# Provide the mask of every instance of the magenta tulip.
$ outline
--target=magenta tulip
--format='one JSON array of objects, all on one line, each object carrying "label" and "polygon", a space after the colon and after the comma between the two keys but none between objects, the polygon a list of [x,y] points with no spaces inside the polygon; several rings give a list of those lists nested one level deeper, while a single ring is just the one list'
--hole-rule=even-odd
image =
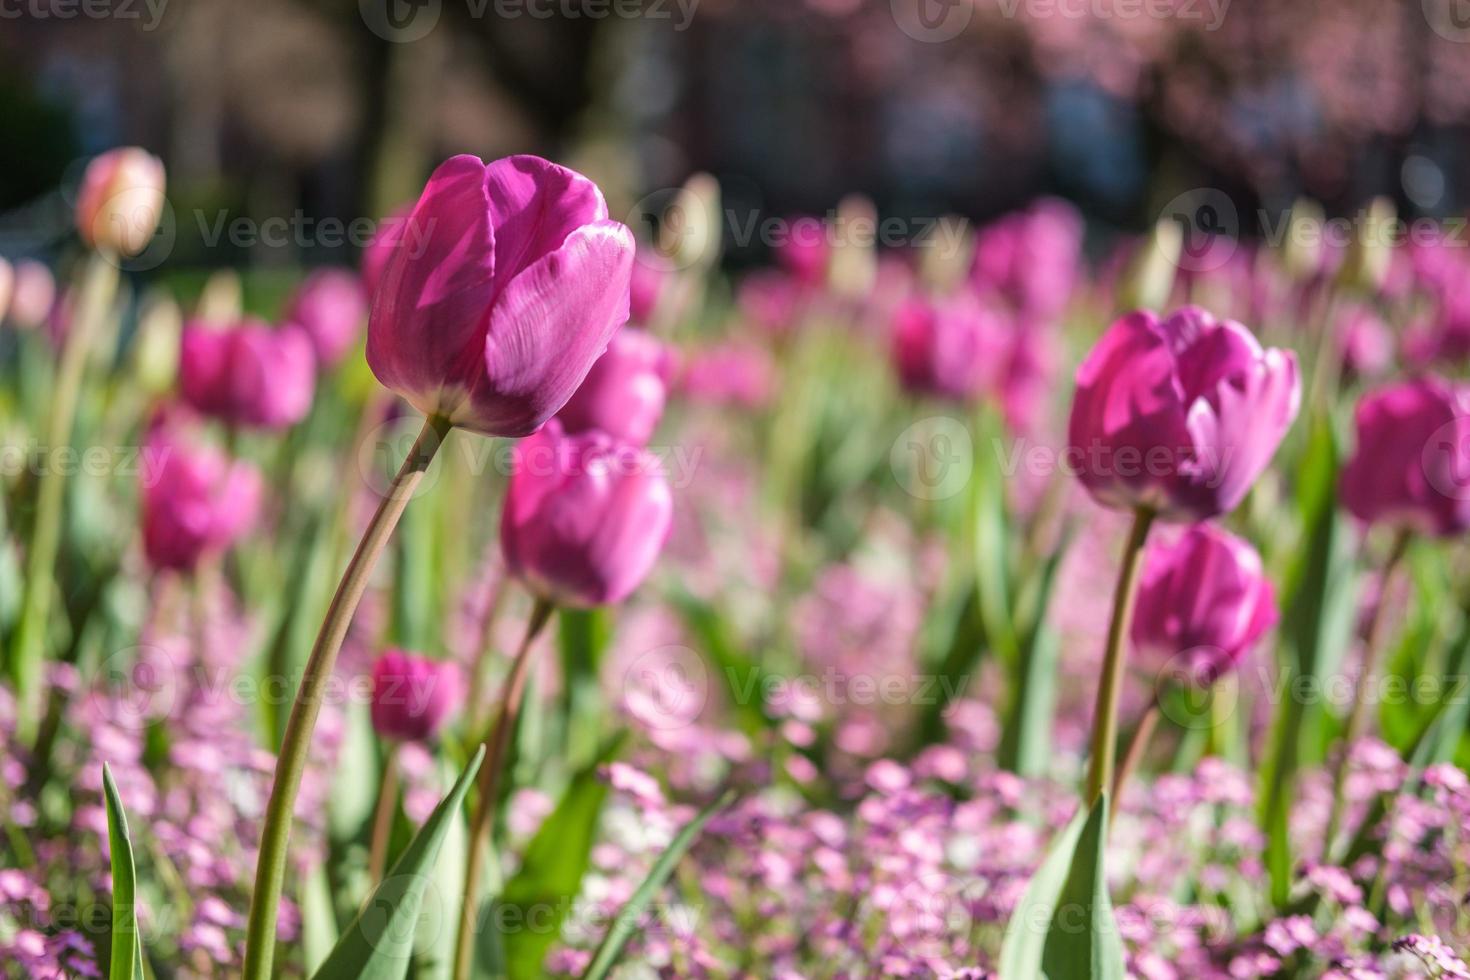
[{"label": "magenta tulip", "polygon": [[791,220],[787,234],[776,243],[776,256],[781,265],[799,282],[808,286],[819,286],[825,283],[832,256],[832,249],[826,225],[816,217],[806,216]]},{"label": "magenta tulip", "polygon": [[673,497],[658,460],[646,451],[618,442],[600,431],[565,436],[558,421],[552,421],[541,432],[518,443],[502,516],[501,541],[507,567],[541,597],[558,604],[582,607],[618,603],[634,590],[649,573],[670,533]]},{"label": "magenta tulip", "polygon": [[1382,318],[1368,305],[1350,307],[1339,320],[1342,369],[1347,378],[1373,377],[1384,373],[1391,364],[1394,352],[1392,334]]},{"label": "magenta tulip", "polygon": [[1345,508],[1361,521],[1395,526],[1442,537],[1470,529],[1470,397],[1464,388],[1432,376],[1380,388],[1364,396],[1355,410],[1356,448],[1341,474],[1340,493]]},{"label": "magenta tulip", "polygon": [[1266,466],[1300,408],[1300,381],[1294,353],[1261,347],[1249,330],[1234,321],[1218,321],[1202,309],[1189,306],[1162,320],[1146,310],[1126,315],[1112,324],[1078,369],[1069,427],[1067,459],[1093,497],[1107,507],[1147,510],[1169,520],[1200,521],[1234,509]]},{"label": "magenta tulip", "polygon": [[1206,685],[1236,666],[1278,617],[1272,584],[1265,578],[1259,554],[1247,542],[1207,522],[1189,527],[1170,543],[1157,542],[1148,547],[1131,630],[1133,644],[1154,666]]},{"label": "magenta tulip", "polygon": [[394,740],[423,742],[432,739],[457,708],[462,698],[461,676],[458,666],[452,662],[420,657],[395,648],[382,653],[373,666],[372,685],[371,719],[375,730],[381,737]]},{"label": "magenta tulip", "polygon": [[263,485],[259,472],[246,462],[232,461],[216,449],[195,443],[178,422],[162,421],[154,425],[145,445],[140,468],[143,540],[146,557],[156,569],[192,571],[204,556],[221,552],[254,526],[259,508]]},{"label": "magenta tulip", "polygon": [[995,313],[987,308],[967,289],[939,299],[912,297],[901,306],[895,315],[892,341],[893,355],[900,381],[912,392],[966,401],[978,396],[988,381],[998,373],[1006,339],[1003,326]]},{"label": "magenta tulip", "polygon": [[284,321],[303,330],[311,342],[319,368],[334,366],[346,355],[361,334],[367,318],[368,306],[365,290],[359,278],[349,270],[329,268],[315,271],[304,280],[287,304]]},{"label": "magenta tulip", "polygon": [[182,396],[194,409],[233,425],[275,429],[288,427],[303,419],[311,406],[315,388],[316,363],[311,341],[303,330],[290,326],[275,330],[259,320],[249,320],[223,330],[195,320],[186,326],[181,339],[179,372]]},{"label": "magenta tulip", "polygon": [[610,219],[599,188],[577,173],[532,156],[513,156],[487,165],[474,156],[456,156],[438,167],[405,225],[405,232],[423,231],[422,247],[397,247],[390,258],[372,304],[366,358],[378,380],[426,414],[487,435],[520,436],[533,432],[568,401],[617,329],[627,320],[634,244],[630,230]]},{"label": "magenta tulip", "polygon": [[1020,311],[1045,318],[1053,317],[1067,305],[1079,272],[1084,221],[1072,205],[1057,199],[1041,199],[1025,210],[1007,215],[980,230],[976,237],[972,278],[978,288],[987,293],[996,292]]},{"label": "magenta tulip", "polygon": [[93,159],[86,168],[76,207],[76,219],[79,232],[88,245],[124,256],[134,256],[145,249],[157,229],[164,203],[165,177],[163,164],[159,159],[136,147],[125,147],[106,152]]},{"label": "magenta tulip", "polygon": [[673,370],[673,355],[662,342],[640,330],[626,329],[615,335],[607,350],[594,364],[583,383],[557,416],[565,432],[572,434],[592,430],[600,430],[623,442],[640,446],[647,444],[662,415]]},{"label": "magenta tulip", "polygon": [[736,405],[748,408],[758,408],[769,400],[773,386],[773,367],[770,356],[763,347],[732,342],[714,346],[687,356],[679,383],[680,390],[689,400],[714,405]]},{"label": "magenta tulip", "polygon": [[779,270],[763,269],[751,273],[742,279],[736,291],[736,304],[740,311],[754,325],[770,334],[782,334],[794,327],[799,316],[804,294],[802,287],[794,278]]},{"label": "magenta tulip", "polygon": [[661,302],[668,292],[677,273],[672,266],[656,252],[642,249],[632,268],[630,284],[630,319],[633,323],[646,326],[652,322]]}]

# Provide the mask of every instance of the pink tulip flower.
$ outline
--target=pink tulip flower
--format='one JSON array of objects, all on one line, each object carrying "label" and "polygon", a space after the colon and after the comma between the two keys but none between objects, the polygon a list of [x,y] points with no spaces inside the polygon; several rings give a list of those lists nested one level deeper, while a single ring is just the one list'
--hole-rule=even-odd
[{"label": "pink tulip flower", "polygon": [[311,341],[319,368],[334,366],[346,355],[361,334],[367,318],[368,304],[362,283],[356,274],[344,269],[327,268],[312,272],[296,290],[286,307],[284,321],[303,330]]},{"label": "pink tulip flower", "polygon": [[732,342],[714,346],[689,355],[683,369],[679,383],[680,391],[691,401],[714,405],[736,405],[748,408],[758,408],[768,401],[772,392],[774,371],[770,356],[763,348],[748,344]]},{"label": "pink tulip flower", "polygon": [[826,282],[832,251],[826,225],[817,217],[805,216],[791,220],[787,234],[776,243],[776,257],[781,266],[800,283],[807,286],[821,286]]},{"label": "pink tulip flower", "polygon": [[981,292],[994,292],[1005,298],[1016,310],[1048,319],[1061,312],[1069,300],[1080,270],[1083,220],[1073,205],[1058,199],[1048,198],[1037,201],[1025,210],[1007,215],[981,229],[976,237],[972,279]]},{"label": "pink tulip flower", "polygon": [[221,553],[255,525],[264,485],[258,471],[248,463],[228,459],[221,451],[196,443],[177,421],[160,421],[153,426],[145,445],[140,468],[143,542],[148,562],[157,569],[192,571],[205,555]]},{"label": "pink tulip flower", "polygon": [[[566,403],[627,317],[635,241],[626,226],[610,219],[599,188],[579,174],[534,156],[515,156],[487,164],[472,156],[455,156],[436,169],[404,227],[405,238],[389,260],[372,303],[366,358],[378,380],[424,413],[487,435],[522,436],[533,432]],[[422,247],[412,247],[407,234],[422,232]]]},{"label": "pink tulip flower", "polygon": [[784,334],[794,327],[801,312],[804,290],[799,282],[785,273],[774,269],[762,269],[751,273],[742,279],[736,290],[736,305],[745,318],[762,331],[775,335]]},{"label": "pink tulip flower", "polygon": [[583,607],[617,603],[631,593],[649,573],[668,537],[672,516],[672,493],[657,459],[644,450],[619,443],[600,431],[566,436],[555,419],[540,432],[518,443],[502,515],[501,542],[508,569],[544,598],[563,605]]},{"label": "pink tulip flower", "polygon": [[136,147],[123,147],[106,152],[91,161],[85,170],[76,208],[76,220],[80,235],[88,245],[124,256],[134,256],[146,248],[158,226],[164,204],[165,176],[163,164],[159,159]]},{"label": "pink tulip flower", "polygon": [[417,656],[398,649],[388,649],[380,655],[372,669],[372,699],[370,713],[374,729],[381,737],[398,741],[425,742],[432,739],[458,707],[463,696],[460,670],[456,663]]},{"label": "pink tulip flower", "polygon": [[33,330],[47,323],[56,300],[57,290],[55,279],[49,268],[41,262],[30,260],[23,260],[15,263],[12,289],[8,313],[8,321],[20,329]]},{"label": "pink tulip flower", "polygon": [[1107,507],[1151,510],[1166,520],[1202,521],[1235,508],[1267,465],[1300,408],[1301,385],[1294,353],[1262,347],[1247,329],[1234,321],[1218,321],[1202,309],[1187,306],[1162,321],[1146,310],[1128,314],[1112,324],[1078,369],[1069,427],[1066,463],[1072,467],[1095,500]]},{"label": "pink tulip flower", "polygon": [[1148,546],[1131,629],[1132,643],[1155,667],[1207,685],[1238,665],[1264,632],[1279,619],[1272,585],[1264,574],[1261,559],[1251,544],[1211,524],[1191,525],[1171,542],[1158,541]]},{"label": "pink tulip flower", "polygon": [[410,249],[421,249],[426,238],[426,229],[415,226],[411,229],[405,227],[412,208],[402,207],[380,221],[362,252],[360,266],[362,281],[370,304],[382,280],[384,271],[399,245],[408,240]]},{"label": "pink tulip flower", "polygon": [[676,274],[672,266],[656,252],[642,249],[632,268],[630,284],[630,319],[632,323],[645,326],[651,323],[661,302],[667,294]]},{"label": "pink tulip flower", "polygon": [[933,299],[916,296],[902,304],[895,315],[892,340],[893,356],[900,381],[912,392],[966,401],[976,398],[989,380],[998,374],[1006,340],[1004,328],[995,312],[987,308],[971,291],[963,289],[945,297]]},{"label": "pink tulip flower", "polygon": [[1382,387],[1362,397],[1355,411],[1356,447],[1340,476],[1340,495],[1345,508],[1362,522],[1386,524],[1439,536],[1458,534],[1470,528],[1470,397],[1465,389],[1433,376]]},{"label": "pink tulip flower", "polygon": [[196,320],[185,327],[181,340],[179,372],[182,396],[196,410],[233,425],[273,429],[287,428],[303,419],[311,407],[315,389],[316,364],[312,344],[304,330],[291,326],[275,329],[258,320],[251,319],[222,330]]},{"label": "pink tulip flower", "polygon": [[625,329],[614,336],[606,351],[594,364],[584,381],[558,415],[565,432],[573,434],[591,430],[600,430],[623,442],[639,446],[647,445],[662,415],[673,370],[673,354],[662,342],[641,330]]}]

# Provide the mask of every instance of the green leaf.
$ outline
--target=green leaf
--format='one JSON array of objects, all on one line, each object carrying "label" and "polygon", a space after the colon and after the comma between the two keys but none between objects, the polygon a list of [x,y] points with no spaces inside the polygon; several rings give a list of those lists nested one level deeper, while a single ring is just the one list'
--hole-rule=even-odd
[{"label": "green leaf", "polygon": [[953,598],[926,616],[925,631],[944,638],[943,652],[936,669],[938,677],[936,696],[925,708],[917,729],[920,747],[941,741],[945,736],[944,712],[953,699],[960,696],[977,671],[987,645],[978,592],[972,579],[967,579]]},{"label": "green leaf", "polygon": [[735,638],[728,619],[707,602],[684,590],[676,589],[672,599],[692,634],[699,642],[700,649],[710,658],[712,667],[725,686],[729,703],[735,710],[747,734],[758,735],[775,724],[767,714],[763,694],[771,688],[771,673],[739,646]]},{"label": "green leaf", "polygon": [[1107,838],[1108,801],[1105,793],[1095,803],[1082,829],[1047,935],[1042,955],[1043,974],[1053,980],[1123,980],[1125,973],[1125,955],[1108,893],[1105,865]]},{"label": "green leaf", "polygon": [[112,911],[110,956],[107,974],[110,980],[142,980],[145,976],[142,959],[142,946],[135,904],[136,880],[134,856],[124,808],[109,766],[104,762],[103,785],[108,831],[112,884]]},{"label": "green leaf", "polygon": [[1066,881],[1079,840],[1088,817],[1087,811],[1081,809],[1063,831],[1055,838],[1047,855],[1032,877],[1007,926],[998,965],[1000,977],[1040,977],[1043,952],[1053,913]]},{"label": "green leaf", "polygon": [[600,745],[603,716],[600,680],[602,657],[611,636],[611,625],[608,610],[600,609],[563,609],[558,616],[558,639],[563,671],[561,706],[561,758],[568,771],[582,768],[597,754]]},{"label": "green leaf", "polygon": [[305,970],[309,972],[318,968],[326,959],[338,940],[336,913],[333,904],[330,884],[327,877],[325,865],[318,864],[307,876],[303,882],[300,896],[302,953]]},{"label": "green leaf", "polygon": [[527,846],[519,872],[507,883],[493,916],[494,927],[486,933],[501,931],[504,945],[506,974],[513,980],[540,978],[544,973],[543,964],[550,947],[559,938],[562,922],[581,889],[608,788],[597,770],[619,750],[622,739],[615,739],[601,754],[599,759],[576,774],[556,807]]},{"label": "green leaf", "polygon": [[485,755],[483,747],[478,749],[448,795],[439,804],[361,910],[315,975],[318,980],[401,980],[406,976],[413,948],[415,927],[441,846]]},{"label": "green leaf", "polygon": [[583,980],[602,980],[614,966],[627,943],[639,928],[638,923],[651,900],[665,885],[677,864],[712,817],[731,803],[735,795],[732,789],[697,814],[689,823],[684,826],[657,860],[647,876],[616,917],[586,970],[582,975]]}]

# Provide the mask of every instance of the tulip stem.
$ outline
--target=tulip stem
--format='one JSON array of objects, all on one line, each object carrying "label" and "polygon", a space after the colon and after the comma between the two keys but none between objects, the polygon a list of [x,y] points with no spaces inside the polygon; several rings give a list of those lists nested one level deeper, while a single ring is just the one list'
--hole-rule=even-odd
[{"label": "tulip stem", "polygon": [[499,712],[492,729],[485,739],[485,760],[479,775],[477,799],[470,825],[470,838],[455,954],[453,980],[468,980],[472,961],[473,937],[478,916],[479,885],[496,813],[500,778],[507,742],[518,718],[528,673],[533,642],[546,624],[555,608],[554,604],[538,597],[506,681]]},{"label": "tulip stem", "polygon": [[1125,548],[1114,595],[1103,668],[1095,707],[1085,802],[1090,808],[1112,784],[1117,734],[1117,717],[1127,639],[1130,628],[1145,543],[1155,515],[1151,510],[1140,508],[1135,511],[1133,522]]},{"label": "tulip stem", "polygon": [[1140,718],[1130,739],[1112,784],[1110,802],[1109,827],[1114,823],[1123,790],[1135,772],[1149,743],[1161,717],[1160,703],[1156,695]]},{"label": "tulip stem", "polygon": [[398,793],[399,778],[398,759],[398,743],[392,740],[386,749],[379,793],[374,812],[369,855],[369,888],[375,887],[381,879],[385,868],[389,840]]},{"label": "tulip stem", "polygon": [[304,670],[284,734],[264,822],[248,924],[243,977],[247,980],[270,980],[276,937],[276,920],[285,875],[294,806],[323,697],[339,651],[373,569],[402,514],[450,427],[446,418],[429,417],[388,491],[384,496],[348,564],[329,607]]},{"label": "tulip stem", "polygon": [[35,710],[44,666],[55,563],[60,545],[65,499],[66,472],[56,455],[69,445],[86,365],[110,311],[118,285],[117,258],[101,251],[90,254],[84,275],[76,313],[64,337],[49,408],[42,464],[37,482],[35,514],[27,549],[23,599],[13,643],[11,666],[16,687],[17,735],[26,743],[35,733]]},{"label": "tulip stem", "polygon": [[1333,841],[1339,830],[1345,806],[1345,791],[1352,747],[1363,731],[1367,718],[1365,693],[1371,682],[1387,598],[1395,573],[1405,554],[1411,537],[1410,532],[1401,530],[1397,533],[1381,574],[1379,592],[1364,629],[1364,644],[1362,664],[1354,686],[1353,697],[1342,738],[1341,748],[1333,774],[1331,806],[1322,840],[1321,863],[1328,864],[1333,848]]}]

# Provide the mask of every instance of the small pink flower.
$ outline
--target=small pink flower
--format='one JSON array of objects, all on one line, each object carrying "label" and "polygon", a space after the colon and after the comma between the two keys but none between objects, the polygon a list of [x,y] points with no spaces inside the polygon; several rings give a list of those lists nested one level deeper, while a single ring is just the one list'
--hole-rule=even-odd
[{"label": "small pink flower", "polygon": [[319,366],[325,368],[337,364],[362,334],[368,311],[367,299],[362,283],[356,275],[345,269],[328,268],[314,271],[299,286],[287,304],[283,320],[287,323],[302,329],[311,341]]},{"label": "small pink flower", "polygon": [[251,319],[221,330],[196,320],[186,325],[181,339],[179,373],[183,399],[198,411],[234,425],[276,429],[290,427],[305,417],[311,406],[315,390],[316,363],[311,341],[303,330],[292,325],[275,330],[261,320]]},{"label": "small pink flower", "polygon": [[258,472],[246,462],[232,462],[217,450],[195,444],[176,423],[161,421],[156,423],[145,444],[142,468],[142,528],[145,553],[154,568],[192,571],[204,555],[223,551],[254,525],[262,493],[262,481]]},{"label": "small pink flower", "polygon": [[125,147],[106,152],[91,161],[85,171],[76,209],[76,220],[79,233],[88,245],[124,256],[135,256],[147,246],[158,226],[164,204],[165,177],[163,164],[159,159],[136,147]]}]

